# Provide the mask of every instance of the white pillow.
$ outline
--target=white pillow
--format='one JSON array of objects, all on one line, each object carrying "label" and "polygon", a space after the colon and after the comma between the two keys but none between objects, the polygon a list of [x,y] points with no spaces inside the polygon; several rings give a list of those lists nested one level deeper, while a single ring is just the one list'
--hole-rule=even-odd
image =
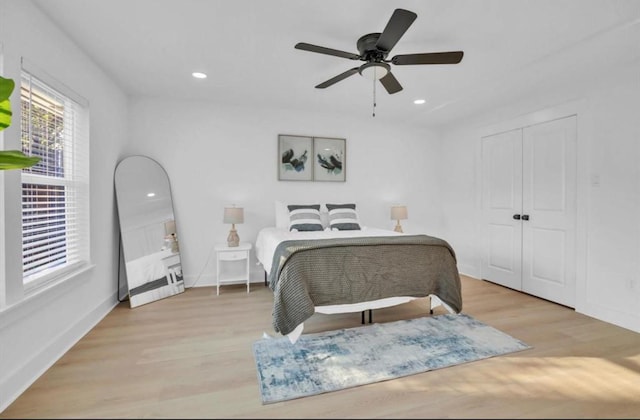
[{"label": "white pillow", "polygon": [[322,225],[325,230],[330,227],[329,214],[325,209],[323,205],[320,210],[320,217]]},{"label": "white pillow", "polygon": [[280,201],[276,200],[275,203],[275,212],[276,228],[287,229],[288,231],[289,225],[289,211],[286,204]]}]

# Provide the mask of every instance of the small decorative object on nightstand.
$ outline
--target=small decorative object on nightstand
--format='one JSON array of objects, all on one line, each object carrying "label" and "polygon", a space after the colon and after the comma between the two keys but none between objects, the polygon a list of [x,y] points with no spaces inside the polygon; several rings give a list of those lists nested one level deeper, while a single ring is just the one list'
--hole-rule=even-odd
[{"label": "small decorative object on nightstand", "polygon": [[[240,243],[236,246],[232,247],[225,245],[218,245],[214,248],[216,253],[217,271],[216,281],[217,291],[217,295],[219,295],[220,285],[226,283],[233,283],[246,282],[247,292],[248,294],[250,290],[250,267],[249,263],[250,257],[250,251],[252,247],[252,243]],[[240,261],[245,260],[243,273],[231,276],[223,277],[221,268],[224,261]]]},{"label": "small decorative object on nightstand", "polygon": [[240,224],[244,222],[243,208],[238,208],[234,206],[232,207],[225,207],[224,212],[223,222],[228,224],[232,224],[232,227],[230,231],[228,236],[227,241],[229,247],[237,247],[239,244],[239,237],[235,228],[235,224]]},{"label": "small decorative object on nightstand", "polygon": [[402,233],[403,232],[402,228],[400,224],[400,220],[404,220],[408,218],[407,206],[391,206],[391,219],[397,221],[394,231]]},{"label": "small decorative object on nightstand", "polygon": [[170,248],[173,253],[178,253],[179,249],[178,242],[176,234],[176,227],[175,220],[172,219],[164,222],[165,232],[165,245]]}]

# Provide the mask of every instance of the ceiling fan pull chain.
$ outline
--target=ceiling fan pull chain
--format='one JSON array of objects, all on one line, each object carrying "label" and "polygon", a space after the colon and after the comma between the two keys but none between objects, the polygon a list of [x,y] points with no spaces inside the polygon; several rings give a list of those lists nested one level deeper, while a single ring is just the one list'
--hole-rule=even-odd
[{"label": "ceiling fan pull chain", "polygon": [[374,77],[373,82],[373,111],[372,116],[375,117],[376,98],[376,80]]}]

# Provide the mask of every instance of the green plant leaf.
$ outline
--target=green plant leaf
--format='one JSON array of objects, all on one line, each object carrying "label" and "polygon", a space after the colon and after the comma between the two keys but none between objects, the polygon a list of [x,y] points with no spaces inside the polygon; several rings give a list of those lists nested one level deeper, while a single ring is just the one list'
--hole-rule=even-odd
[{"label": "green plant leaf", "polygon": [[10,105],[10,101],[8,99],[0,102],[0,131],[1,131],[10,126],[11,122],[12,113]]},{"label": "green plant leaf", "polygon": [[[38,163],[41,159],[40,157],[31,157],[18,150],[10,150],[6,151],[0,151],[0,170],[22,169],[33,166]],[[15,82],[11,79],[0,77],[0,131],[10,126],[12,113],[9,98],[15,87]]]},{"label": "green plant leaf", "polygon": [[0,76],[0,101],[3,101],[8,99],[12,93],[15,87],[15,82],[11,79],[7,79]]},{"label": "green plant leaf", "polygon": [[9,98],[15,87],[15,82],[11,79],[7,79],[0,76],[0,131],[1,131],[10,126],[12,113],[11,106]]},{"label": "green plant leaf", "polygon": [[20,151],[16,150],[9,150],[7,151],[0,151],[0,170],[4,170],[19,169],[30,167],[38,163],[42,159],[39,157],[31,157],[27,156]]}]

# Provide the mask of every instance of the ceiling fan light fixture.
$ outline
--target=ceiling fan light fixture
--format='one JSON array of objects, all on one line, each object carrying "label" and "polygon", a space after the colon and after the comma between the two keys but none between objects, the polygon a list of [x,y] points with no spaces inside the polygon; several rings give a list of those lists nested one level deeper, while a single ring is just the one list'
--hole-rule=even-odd
[{"label": "ceiling fan light fixture", "polygon": [[390,66],[383,62],[368,62],[361,66],[358,71],[362,76],[367,78],[371,80],[378,80],[382,78],[388,74],[390,70]]},{"label": "ceiling fan light fixture", "polygon": [[375,89],[378,84],[374,82],[379,80],[383,88],[390,94],[396,94],[404,89],[391,71],[388,63],[399,66],[408,65],[430,65],[453,64],[459,63],[464,55],[463,51],[452,51],[406,54],[395,55],[391,59],[387,59],[392,49],[417,18],[417,14],[408,10],[397,8],[393,12],[382,32],[374,32],[363,35],[357,40],[356,45],[359,55],[349,52],[303,42],[299,42],[294,45],[296,49],[365,62],[361,65],[353,67],[315,86],[318,89],[325,89],[357,73],[373,81],[374,101],[375,107]]}]

